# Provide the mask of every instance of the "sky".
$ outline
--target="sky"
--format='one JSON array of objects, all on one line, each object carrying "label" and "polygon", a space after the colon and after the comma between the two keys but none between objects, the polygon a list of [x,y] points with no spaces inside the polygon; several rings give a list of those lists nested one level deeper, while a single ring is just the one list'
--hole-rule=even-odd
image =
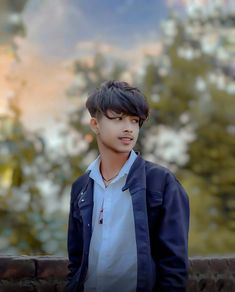
[{"label": "sky", "polygon": [[106,42],[115,46],[127,49],[135,46],[140,43],[157,39],[159,34],[159,27],[160,23],[167,15],[167,7],[164,0],[148,0],[147,4],[142,0],[104,0],[100,1],[94,0],[86,1],[88,0],[60,0],[48,1],[32,0],[28,2],[23,13],[23,20],[26,25],[27,37],[29,41],[37,46],[40,50],[54,58],[64,58],[67,56],[73,56],[80,53],[76,49],[78,44],[83,42],[92,41]]},{"label": "sky", "polygon": [[25,37],[15,37],[17,48],[18,62],[14,62],[11,56],[3,56],[1,62],[5,64],[0,83],[5,84],[0,89],[0,96],[12,96],[14,91],[18,94],[18,102],[22,112],[21,118],[25,126],[31,130],[40,130],[49,138],[51,144],[57,144],[57,132],[67,115],[66,110],[72,105],[65,93],[73,81],[74,75],[69,67],[75,59],[83,58],[90,54],[94,54],[97,47],[107,57],[114,55],[125,58],[130,66],[138,66],[146,53],[157,56],[161,53],[161,46],[159,42],[160,26],[162,21],[167,18],[169,1],[159,0],[107,0],[52,0],[28,0],[22,15],[26,33]]}]

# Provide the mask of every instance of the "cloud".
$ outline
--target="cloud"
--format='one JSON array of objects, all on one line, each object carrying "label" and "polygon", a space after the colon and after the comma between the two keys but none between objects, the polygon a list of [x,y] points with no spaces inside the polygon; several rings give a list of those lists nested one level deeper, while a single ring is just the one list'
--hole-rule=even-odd
[{"label": "cloud", "polygon": [[86,21],[78,7],[74,7],[71,2],[58,0],[49,1],[30,0],[28,3],[23,13],[23,19],[26,26],[26,36],[29,42],[33,43],[38,49],[54,58],[57,57],[63,57],[70,52],[75,42],[76,36],[76,30],[84,25]]},{"label": "cloud", "polygon": [[16,41],[18,48],[18,53],[20,57],[20,62],[14,62],[11,71],[11,86],[19,100],[19,105],[22,111],[22,120],[27,127],[32,129],[37,128],[45,128],[53,124],[53,120],[58,119],[63,119],[67,108],[69,107],[68,100],[65,95],[65,91],[70,85],[73,79],[72,72],[66,67],[64,62],[60,62],[52,60],[45,55],[41,54],[40,50],[30,42],[25,39],[18,38]]},{"label": "cloud", "polygon": [[9,81],[9,77],[11,73],[12,64],[14,61],[14,56],[10,50],[6,47],[1,46],[0,49],[0,115],[5,114],[8,110],[8,104],[9,98],[11,98],[14,94],[11,88]]},{"label": "cloud", "polygon": [[[77,42],[91,41],[104,42],[114,44],[122,48],[126,48],[131,46],[135,46],[138,41],[143,42],[150,38],[153,33],[156,38],[159,22],[164,16],[165,6],[160,2],[151,1],[148,5],[143,8],[140,0],[136,2],[133,0],[123,0],[118,3],[114,0],[110,0],[109,4],[101,3],[83,3],[76,0],[66,1],[62,0],[46,1],[36,0],[27,1],[26,7],[23,13],[23,19],[26,26],[26,36],[29,41],[39,48],[37,49],[53,58],[62,59],[68,56],[73,56]],[[128,17],[122,14],[128,11]]]},{"label": "cloud", "polygon": [[133,70],[137,69],[143,61],[146,56],[158,57],[161,55],[163,47],[161,42],[156,40],[157,41],[149,41],[143,42],[145,43],[140,42],[135,46],[125,49],[107,42],[89,41],[79,42],[76,47],[77,51],[76,56],[80,59],[84,58],[92,60],[96,53],[100,53],[106,57],[110,59],[114,59],[122,61],[129,65],[128,69]]},{"label": "cloud", "polygon": [[[66,114],[66,109],[72,104],[65,96],[66,89],[70,86],[74,77],[68,68],[76,57],[91,63],[95,53],[99,52],[111,59],[122,60],[128,65],[128,71],[132,74],[143,60],[145,55],[158,56],[161,52],[161,44],[153,38],[148,37],[149,31],[142,37],[135,41],[133,34],[129,34],[128,25],[122,24],[127,28],[123,36],[123,31],[119,31],[119,22],[120,18],[116,18],[112,23],[118,26],[117,30],[113,35],[113,38],[103,33],[102,26],[95,26],[97,19],[93,10],[90,13],[82,11],[81,6],[77,1],[70,1],[58,0],[50,1],[32,0],[27,2],[27,5],[23,13],[23,17],[26,27],[26,38],[15,38],[19,63],[12,58],[5,67],[0,64],[0,72],[4,77],[0,79],[0,94],[2,94],[4,89],[4,96],[13,92],[19,96],[19,101],[22,111],[22,119],[25,125],[32,129],[36,129],[40,128],[54,131],[58,118],[64,119]],[[133,0],[128,0],[124,3],[125,9],[130,8],[133,4]],[[12,78],[6,82],[5,77],[8,74]],[[113,33],[111,23],[110,24],[110,31]],[[130,45],[124,46],[125,42]],[[137,31],[141,36],[141,31]],[[89,9],[93,8],[89,5]]]}]

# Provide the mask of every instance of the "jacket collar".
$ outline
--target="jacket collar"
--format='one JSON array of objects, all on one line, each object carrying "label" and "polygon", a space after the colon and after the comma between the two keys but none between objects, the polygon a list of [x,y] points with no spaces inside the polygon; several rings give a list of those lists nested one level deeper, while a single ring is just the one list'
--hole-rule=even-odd
[{"label": "jacket collar", "polygon": [[127,177],[126,183],[122,189],[122,191],[129,189],[131,194],[141,189],[146,189],[146,180],[145,163],[144,159],[140,156],[140,153],[137,153],[138,155],[131,167]]},{"label": "jacket collar", "polygon": [[[129,189],[131,194],[141,189],[146,189],[146,179],[145,162],[143,158],[141,157],[139,152],[136,152],[138,156],[136,158],[130,169],[127,177],[126,182],[122,189],[122,191]],[[88,194],[88,202],[91,204],[93,200],[93,190],[92,192],[93,185],[93,181],[89,176],[90,172],[89,170],[86,174],[87,178],[87,182],[82,191],[83,192]]]}]

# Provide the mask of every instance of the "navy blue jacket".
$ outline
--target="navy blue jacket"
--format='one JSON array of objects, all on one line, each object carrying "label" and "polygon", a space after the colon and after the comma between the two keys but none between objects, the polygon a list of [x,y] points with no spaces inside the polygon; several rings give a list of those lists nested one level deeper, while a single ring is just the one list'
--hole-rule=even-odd
[{"label": "navy blue jacket", "polygon": [[[139,155],[133,164],[130,170],[123,190],[129,189],[132,199],[134,216],[137,251],[137,291],[148,292],[152,291],[167,292],[184,292],[186,288],[188,269],[188,239],[189,217],[189,205],[187,195],[182,187],[173,174],[167,169],[153,163],[146,161]],[[88,258],[89,248],[92,232],[93,190],[93,180],[89,177],[89,173],[86,173],[77,179],[72,186],[71,195],[71,200],[68,231],[68,249],[69,263],[68,267],[70,271],[67,278],[66,290],[71,292],[82,291],[88,267]]]}]

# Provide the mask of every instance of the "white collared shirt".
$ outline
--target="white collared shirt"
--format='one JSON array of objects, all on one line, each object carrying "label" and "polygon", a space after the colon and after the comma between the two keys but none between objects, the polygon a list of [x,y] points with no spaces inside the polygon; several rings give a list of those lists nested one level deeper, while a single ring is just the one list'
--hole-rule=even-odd
[{"label": "white collared shirt", "polygon": [[[127,175],[131,167],[137,156],[135,152],[132,150],[128,159],[121,169],[117,177],[106,187],[105,186],[99,170],[100,162],[99,156],[87,169],[91,171],[90,176],[94,181],[94,202],[92,222],[92,234],[89,253],[89,258],[88,271],[84,287],[86,292],[98,291],[99,292],[118,292],[123,291],[128,292],[132,292],[136,291],[137,279],[137,253],[135,232],[134,219],[131,195],[128,190],[123,192],[122,188],[125,184]],[[99,224],[100,211],[102,207],[103,202],[103,224]]]}]

